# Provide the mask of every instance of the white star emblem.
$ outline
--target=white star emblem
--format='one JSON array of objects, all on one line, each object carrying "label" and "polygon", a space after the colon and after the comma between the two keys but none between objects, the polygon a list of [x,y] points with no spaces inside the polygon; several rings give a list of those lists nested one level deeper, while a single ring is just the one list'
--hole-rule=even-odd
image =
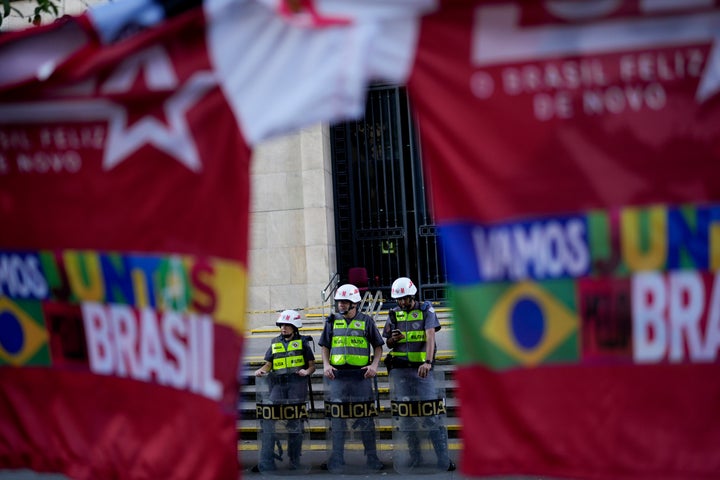
[{"label": "white star emblem", "polygon": [[165,152],[193,172],[201,172],[202,166],[198,151],[186,118],[187,111],[201,99],[218,82],[212,72],[198,72],[164,102],[163,108],[169,125],[165,125],[152,116],[143,117],[131,127],[127,129],[127,112],[125,108],[106,99],[63,100],[59,101],[28,102],[0,105],[0,124],[8,123],[21,124],[37,124],[67,121],[71,122],[108,121],[108,131],[103,159],[103,170],[110,170],[126,159],[134,152],[145,144],[151,144],[160,150]]},{"label": "white star emblem", "polygon": [[198,152],[186,119],[186,111],[198,102],[217,82],[214,75],[209,72],[198,72],[164,102],[164,109],[169,125],[165,125],[152,116],[146,116],[127,129],[127,113],[125,109],[116,109],[109,119],[108,134],[103,162],[103,169],[108,170],[112,169],[145,144],[151,144],[174,158],[193,172],[199,172],[202,168]]},{"label": "white star emblem", "polygon": [[[202,99],[208,91],[218,84],[215,74],[209,71],[200,71],[193,74],[184,84],[180,85],[171,59],[162,47],[154,46],[132,56],[119,65],[99,89],[104,95],[121,94],[131,91],[136,78],[142,78],[145,85],[150,91],[172,92],[161,105],[167,122],[167,126],[149,113],[128,127],[128,110],[107,98],[79,98],[72,100],[15,103],[0,105],[0,123],[23,124],[41,124],[45,123],[107,121],[108,129],[102,163],[104,171],[111,170],[144,145],[149,144],[166,153],[193,172],[202,171],[202,163],[186,116],[189,109]],[[95,79],[90,79],[76,94],[92,94]]]}]

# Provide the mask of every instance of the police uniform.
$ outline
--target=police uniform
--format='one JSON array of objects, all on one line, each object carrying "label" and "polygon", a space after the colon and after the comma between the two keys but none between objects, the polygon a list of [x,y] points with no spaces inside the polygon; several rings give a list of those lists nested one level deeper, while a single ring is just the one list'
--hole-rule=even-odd
[{"label": "police uniform", "polygon": [[[384,341],[374,321],[370,316],[359,312],[351,319],[346,319],[339,313],[328,315],[318,345],[328,348],[330,364],[337,369],[334,379],[329,380],[331,403],[374,401],[372,378],[364,378],[364,367],[371,364],[370,356],[376,347],[384,345]],[[360,430],[365,453],[371,466],[378,469],[375,425],[372,417],[364,417],[353,421],[353,427]],[[347,424],[344,418],[331,417],[332,451],[329,463],[330,469],[341,466],[344,462],[344,447]]]},{"label": "police uniform", "polygon": [[[396,329],[401,331],[405,337],[393,345],[393,349],[387,354],[386,363],[392,380],[391,384],[394,390],[392,394],[392,398],[419,401],[437,400],[438,396],[434,376],[430,374],[423,378],[418,375],[418,368],[427,361],[434,362],[434,358],[427,358],[426,339],[426,329],[438,331],[441,327],[436,314],[430,302],[416,302],[412,311],[407,312],[396,306],[390,310],[383,332],[385,338],[392,338],[392,331]],[[437,456],[438,469],[447,470],[450,465],[447,443],[447,433],[442,420],[438,415],[422,417],[423,428],[427,430]],[[400,428],[407,436],[411,461],[420,464],[420,442],[416,433],[418,428],[415,423],[421,417],[400,417]]]},{"label": "police uniform", "polygon": [[[279,335],[273,339],[270,346],[266,352],[264,359],[272,365],[269,399],[273,405],[284,404],[299,404],[307,401],[308,385],[307,377],[297,376],[297,371],[308,367],[310,361],[315,361],[315,356],[309,344],[309,337],[305,337],[296,332],[289,340],[285,340],[283,336]],[[261,470],[274,470],[275,420],[263,419],[263,432],[260,465]],[[298,468],[302,448],[303,432],[302,420],[297,419],[291,419],[287,421],[288,443],[288,452],[291,468]]]}]

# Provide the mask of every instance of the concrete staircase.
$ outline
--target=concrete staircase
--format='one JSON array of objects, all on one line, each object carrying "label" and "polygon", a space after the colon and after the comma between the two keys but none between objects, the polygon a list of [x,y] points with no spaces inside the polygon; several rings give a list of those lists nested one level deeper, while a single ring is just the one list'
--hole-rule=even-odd
[{"label": "concrete staircase", "polygon": [[[278,329],[274,326],[253,329],[246,338],[244,363],[243,384],[238,408],[241,419],[238,424],[238,450],[242,463],[247,466],[257,463],[259,426],[255,414],[255,379],[253,372],[263,364],[263,355],[270,344],[270,340],[278,334]],[[452,323],[449,310],[436,307],[442,328],[437,337],[438,351],[435,369],[443,380],[442,385],[445,389],[447,416],[446,423],[451,454],[461,449],[461,427],[458,415],[458,405],[454,375],[454,351],[452,347]],[[309,433],[309,441],[304,442],[303,451],[325,452],[328,448],[327,427],[324,415],[322,363],[320,347],[315,346],[317,372],[312,377],[312,398],[308,401],[309,421],[305,428]],[[387,459],[392,455],[393,445],[392,436],[393,420],[390,414],[389,388],[387,372],[381,361],[378,377],[378,386],[380,407],[377,419],[378,449]],[[312,336],[315,343],[319,339],[323,322],[322,317],[314,319],[307,314],[301,334]],[[377,311],[375,315],[378,328],[382,331],[388,311]]]}]

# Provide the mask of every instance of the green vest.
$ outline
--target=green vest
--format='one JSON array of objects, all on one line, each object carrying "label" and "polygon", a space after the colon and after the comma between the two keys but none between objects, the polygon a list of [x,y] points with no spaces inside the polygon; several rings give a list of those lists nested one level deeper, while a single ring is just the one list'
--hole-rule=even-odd
[{"label": "green vest", "polygon": [[[426,348],[426,338],[425,323],[423,313],[419,308],[408,312],[400,310],[395,311],[396,328],[402,331],[406,337],[397,342],[390,353],[393,357],[400,358],[404,358],[413,363],[422,363],[427,359]],[[413,328],[413,323],[418,323],[417,328]]]},{"label": "green vest", "polygon": [[272,359],[272,370],[277,374],[290,374],[295,372],[305,366],[305,360],[303,354],[303,342],[302,337],[291,339],[288,343],[286,349],[281,336],[277,336],[273,341],[271,345]]},{"label": "green vest", "polygon": [[330,351],[330,364],[335,366],[348,365],[362,367],[370,364],[369,345],[365,334],[366,320],[353,319],[348,322],[342,317],[336,318],[333,322],[333,333]]}]

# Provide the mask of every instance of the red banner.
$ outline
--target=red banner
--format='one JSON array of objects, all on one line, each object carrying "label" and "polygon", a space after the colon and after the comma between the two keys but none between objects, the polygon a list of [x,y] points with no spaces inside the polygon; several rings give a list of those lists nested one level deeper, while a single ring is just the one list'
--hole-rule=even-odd
[{"label": "red banner", "polygon": [[[52,81],[5,90],[0,105],[0,264],[0,439],[0,468],[60,472],[77,479],[120,478],[176,478],[199,479],[235,478],[238,474],[236,408],[246,286],[250,152],[233,113],[211,71],[201,10],[165,22],[159,31],[149,31],[119,45],[99,46],[85,16],[26,34],[28,39],[72,41],[69,29],[89,42],[68,65],[62,65]],[[32,45],[17,54],[32,56]]]},{"label": "red banner", "polygon": [[435,13],[424,18],[409,86],[420,126],[423,154],[451,277],[463,436],[462,471],[468,475],[526,474],[609,480],[716,478],[720,467],[719,363],[720,332],[720,178],[720,122],[717,41],[720,12],[714,2],[514,2],[448,1]]},{"label": "red banner", "polygon": [[427,0],[398,4],[347,1],[341,13],[309,1],[294,6],[276,1],[143,2],[116,1],[41,28],[0,37],[0,317],[0,469],[24,468],[65,473],[74,478],[216,479],[237,477],[236,396],[244,313],[246,309],[250,145],[272,136],[322,121],[330,122],[362,114],[367,80],[378,75],[400,82],[409,67],[418,13],[433,3]]}]

